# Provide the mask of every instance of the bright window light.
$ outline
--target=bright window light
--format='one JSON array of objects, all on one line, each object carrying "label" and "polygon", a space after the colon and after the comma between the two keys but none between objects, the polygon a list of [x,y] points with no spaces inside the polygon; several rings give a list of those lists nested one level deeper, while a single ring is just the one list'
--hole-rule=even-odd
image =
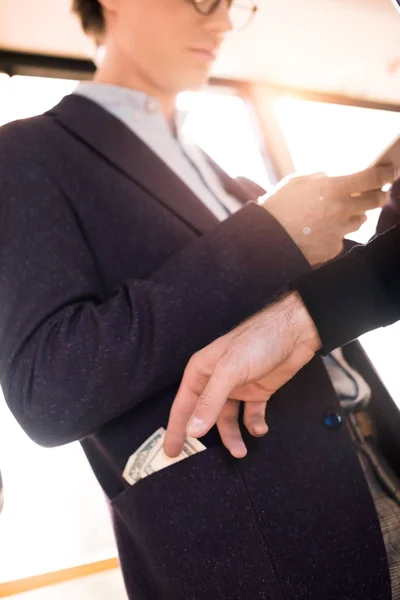
[{"label": "bright window light", "polygon": [[4,124],[10,120],[10,104],[9,97],[10,81],[10,77],[6,74],[0,72],[0,125]]},{"label": "bright window light", "polygon": [[[400,133],[400,113],[396,112],[340,105],[302,100],[291,97],[280,97],[275,100],[274,108],[284,134],[296,171],[305,173],[314,172],[325,172],[330,175],[338,175],[350,173],[360,170],[370,165],[381,152]],[[360,340],[392,396],[400,407],[400,381],[398,375],[398,359],[400,348],[400,323],[395,325],[366,334]],[[368,212],[368,220],[357,233],[352,233],[348,237],[365,244],[374,233],[381,209]]]},{"label": "bright window light", "polygon": [[324,171],[331,175],[340,175],[361,170],[373,162],[374,158],[400,133],[400,113],[388,111],[302,100],[290,97],[280,97],[275,100],[274,108],[279,120],[296,169],[301,172]]},{"label": "bright window light", "polygon": [[9,107],[8,115],[10,120],[14,120],[24,118],[28,118],[42,113],[48,110],[54,106],[67,94],[71,93],[77,84],[77,81],[70,80],[21,76],[13,76],[10,81],[8,97]]},{"label": "bright window light", "polygon": [[257,130],[251,117],[251,113],[245,103],[240,97],[226,93],[204,92],[200,93],[192,92],[185,92],[178,97],[178,110],[187,113],[184,129],[185,135],[207,153],[233,178],[241,176],[249,178],[265,189],[271,185],[260,149],[260,142],[257,136]]}]

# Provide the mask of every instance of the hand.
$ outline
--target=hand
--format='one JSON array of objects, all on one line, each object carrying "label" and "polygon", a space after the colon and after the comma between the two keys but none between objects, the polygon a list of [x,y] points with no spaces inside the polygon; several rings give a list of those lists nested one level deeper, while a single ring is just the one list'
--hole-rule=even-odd
[{"label": "hand", "polygon": [[188,363],[179,390],[172,406],[163,448],[168,456],[176,456],[180,453],[186,434],[199,438],[204,435],[216,424],[224,444],[236,458],[244,457],[247,452],[239,429],[238,418],[240,401],[244,401],[244,423],[251,435],[262,436],[268,431],[265,419],[266,404],[271,395],[298,372],[314,355],[321,344],[316,328],[299,295],[294,292],[279,302],[253,316],[226,335],[216,340],[195,354]]},{"label": "hand", "polygon": [[365,212],[384,205],[387,200],[387,193],[380,190],[384,185],[393,182],[398,174],[393,166],[379,166],[370,168],[352,175],[337,177],[329,177],[321,173],[304,176],[292,176],[284,179],[272,193],[260,198],[259,203],[279,221],[305,256],[311,265],[321,264],[335,257],[341,252],[345,235],[358,229],[366,220]]}]

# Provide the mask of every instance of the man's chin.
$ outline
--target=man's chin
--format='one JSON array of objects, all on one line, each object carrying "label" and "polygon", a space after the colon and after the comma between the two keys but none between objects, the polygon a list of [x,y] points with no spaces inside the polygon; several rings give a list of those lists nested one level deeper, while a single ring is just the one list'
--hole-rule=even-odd
[{"label": "man's chin", "polygon": [[197,73],[196,76],[190,77],[187,78],[183,88],[182,86],[182,91],[198,91],[202,89],[207,83],[211,75],[207,72],[200,76]]}]

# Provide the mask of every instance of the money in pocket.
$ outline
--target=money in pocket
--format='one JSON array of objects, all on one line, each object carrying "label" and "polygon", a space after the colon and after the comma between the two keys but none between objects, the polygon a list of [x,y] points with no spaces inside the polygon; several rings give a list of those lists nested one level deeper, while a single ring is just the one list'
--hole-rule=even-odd
[{"label": "money in pocket", "polygon": [[172,458],[167,456],[164,452],[163,447],[165,435],[165,430],[162,426],[148,438],[130,457],[123,472],[124,479],[131,485],[133,485],[142,479],[162,469],[167,467],[206,449],[206,447],[197,439],[187,436],[181,453],[176,457]]}]

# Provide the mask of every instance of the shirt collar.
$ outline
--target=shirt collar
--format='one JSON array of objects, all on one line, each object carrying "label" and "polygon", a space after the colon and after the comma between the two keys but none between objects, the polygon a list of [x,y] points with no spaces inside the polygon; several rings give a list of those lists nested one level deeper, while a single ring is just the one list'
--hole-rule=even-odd
[{"label": "shirt collar", "polygon": [[[160,103],[157,98],[148,95],[141,91],[111,84],[107,84],[91,81],[85,81],[78,84],[73,93],[81,94],[90,99],[100,102],[102,106],[111,108],[120,107],[129,107],[134,113],[149,117],[161,113]],[[179,140],[183,137],[183,128],[186,114],[176,110],[175,117],[175,121]]]}]

